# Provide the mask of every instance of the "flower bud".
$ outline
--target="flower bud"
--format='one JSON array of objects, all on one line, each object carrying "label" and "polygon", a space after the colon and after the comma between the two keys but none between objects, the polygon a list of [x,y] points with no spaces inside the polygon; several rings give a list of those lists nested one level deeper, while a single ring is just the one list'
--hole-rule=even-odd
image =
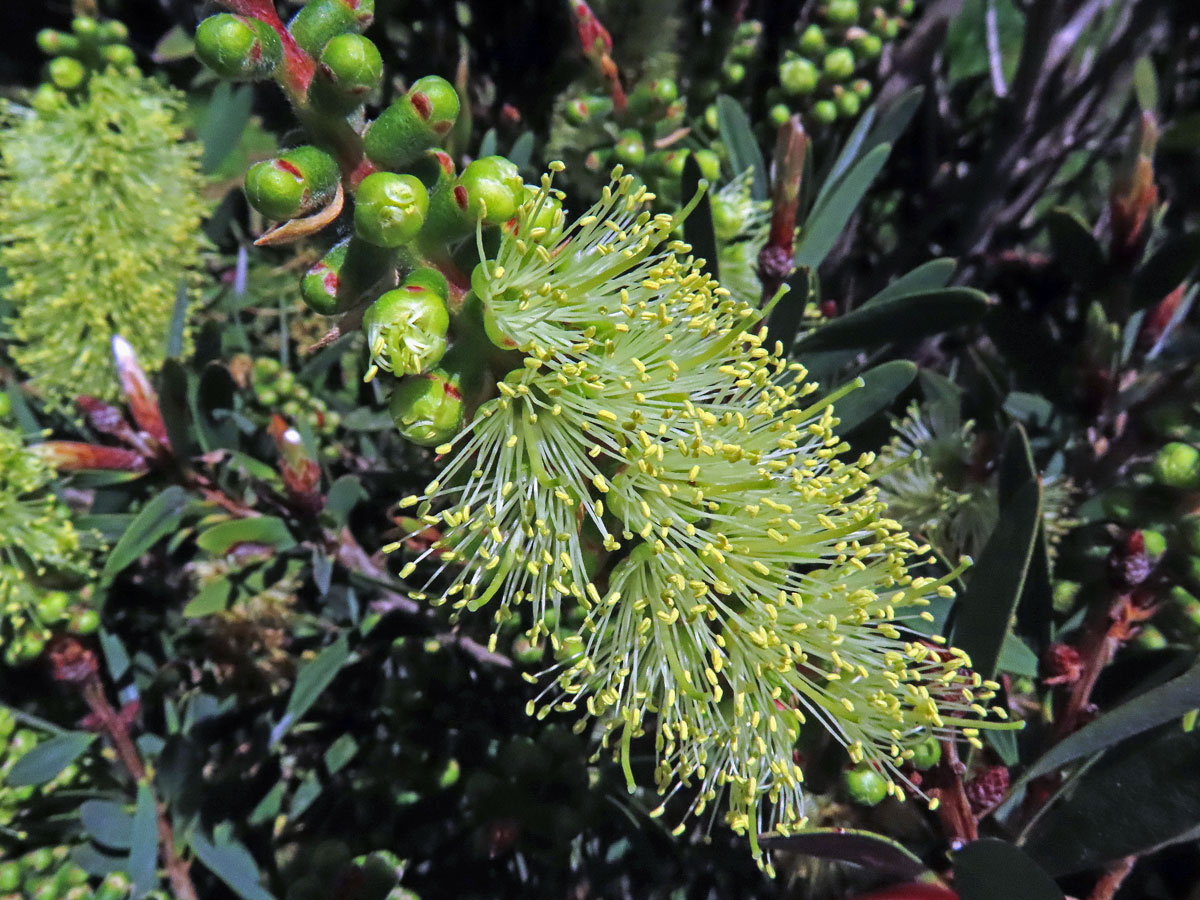
[{"label": "flower bud", "polygon": [[278,34],[267,24],[251,17],[223,13],[206,18],[197,28],[195,43],[196,54],[203,63],[223,78],[234,80],[254,80],[266,78],[273,74],[282,59],[282,44]]},{"label": "flower bud", "polygon": [[882,775],[869,765],[864,764],[843,772],[843,784],[851,800],[858,804],[866,806],[874,806],[881,802],[887,795],[888,782]]},{"label": "flower bud", "polygon": [[415,82],[406,94],[392,103],[371,125],[364,138],[364,150],[369,159],[379,167],[391,170],[401,170],[426,150],[436,145],[451,130],[459,112],[459,100],[453,85],[439,76],[425,76]]},{"label": "flower bud", "polygon": [[674,180],[680,178],[690,150],[686,149],[658,151],[650,156],[650,165],[667,177]]},{"label": "flower bud", "polygon": [[619,136],[614,146],[614,155],[621,164],[632,166],[640,166],[645,160],[645,143],[641,133],[636,129],[625,129]]},{"label": "flower bud", "polygon": [[86,41],[92,41],[97,37],[98,27],[98,22],[93,18],[89,16],[77,16],[72,21],[71,26],[73,33],[78,37]]},{"label": "flower bud", "polygon": [[846,26],[854,24],[858,21],[859,11],[857,0],[830,0],[826,13],[826,18],[835,25]]},{"label": "flower bud", "polygon": [[808,56],[815,57],[821,56],[827,49],[827,42],[823,32],[817,24],[810,24],[801,35],[797,45],[800,51]]},{"label": "flower bud", "polygon": [[449,315],[445,299],[424,284],[407,282],[401,288],[384,293],[364,313],[363,324],[373,365],[398,375],[423,373],[438,363],[446,352]]},{"label": "flower bud", "polygon": [[717,153],[710,149],[703,148],[695,151],[693,155],[702,176],[712,184],[719,180],[721,172],[720,158]]},{"label": "flower bud", "polygon": [[425,186],[416,177],[388,172],[376,172],[366,177],[360,185],[356,196],[354,220],[356,234],[364,240],[381,247],[397,247],[414,240],[425,222],[429,200]]},{"label": "flower bud", "polygon": [[787,59],[779,68],[779,81],[785,92],[793,96],[800,96],[809,94],[816,88],[819,77],[819,73],[815,65],[808,59],[801,57]]},{"label": "flower bud", "polygon": [[901,17],[908,17],[913,15],[915,11],[915,0],[898,0],[896,6],[896,10]]},{"label": "flower bud", "polygon": [[941,760],[941,747],[936,738],[931,736],[912,747],[913,755],[910,761],[916,769],[923,770],[931,768]]},{"label": "flower bud", "polygon": [[351,237],[330,249],[322,259],[311,267],[301,281],[301,291],[304,301],[313,311],[323,315],[334,315],[351,308],[368,288],[380,281],[392,263],[393,252]]},{"label": "flower bud", "polygon": [[44,624],[53,624],[65,617],[70,600],[69,596],[63,591],[51,591],[44,594],[37,602],[36,607],[37,615]]},{"label": "flower bud", "polygon": [[851,84],[850,89],[863,101],[868,100],[872,95],[873,91],[873,87],[870,81],[866,79],[861,78],[856,80]]},{"label": "flower bud", "polygon": [[728,61],[722,67],[722,74],[726,83],[735,86],[740,84],[745,80],[746,74],[746,67],[740,62]]},{"label": "flower bud", "polygon": [[710,200],[710,206],[714,232],[718,239],[725,241],[729,241],[735,238],[741,231],[745,224],[745,218],[740,209],[734,204],[714,193]]},{"label": "flower bud", "polygon": [[312,57],[319,59],[327,43],[336,36],[347,32],[364,30],[372,22],[374,15],[374,0],[309,0],[297,13],[288,25],[288,30],[299,46]]},{"label": "flower bud", "polygon": [[855,68],[855,59],[853,53],[847,48],[842,47],[833,50],[826,54],[822,64],[824,72],[827,76],[839,81],[851,77]]},{"label": "flower bud", "polygon": [[378,89],[382,82],[383,70],[382,58],[376,45],[367,38],[355,33],[339,34],[329,40],[321,54],[320,61],[309,90],[310,100],[320,108],[345,114],[361,106],[372,92]]},{"label": "flower bud", "polygon": [[333,198],[341,172],[333,157],[316,147],[306,145],[291,149],[275,159],[262,161],[248,169],[245,179],[245,191],[248,201],[267,218],[274,220],[285,220],[326,205]]},{"label": "flower bud", "polygon": [[66,55],[76,55],[80,50],[80,42],[78,38],[50,28],[40,30],[36,37],[36,42],[40,50],[44,53],[51,56]]},{"label": "flower bud", "polygon": [[467,190],[468,207],[472,215],[488,224],[501,224],[514,216],[525,196],[524,184],[516,165],[503,156],[489,156],[472,161],[459,176],[458,183]]},{"label": "flower bud", "polygon": [[465,415],[465,405],[455,379],[442,369],[436,369],[428,373],[405,378],[392,393],[389,404],[389,411],[398,430],[409,441],[424,446],[435,446],[451,439],[461,430]]},{"label": "flower bud", "polygon": [[1195,554],[1200,554],[1200,514],[1192,514],[1183,518],[1179,525],[1179,533],[1186,545],[1188,552]]},{"label": "flower bud", "polygon": [[869,60],[877,58],[882,53],[882,41],[880,37],[875,34],[865,33],[857,38],[854,42],[854,48],[860,55]]},{"label": "flower bud", "polygon": [[98,24],[97,35],[99,41],[106,44],[115,43],[123,43],[128,40],[129,34],[128,28],[122,21],[111,19]]},{"label": "flower bud", "polygon": [[47,72],[50,82],[57,88],[64,91],[75,90],[83,84],[87,74],[86,68],[80,61],[70,57],[57,57],[50,61],[47,67]]},{"label": "flower bud", "polygon": [[570,125],[580,126],[597,119],[605,117],[611,113],[613,106],[611,98],[597,95],[578,98],[568,102],[564,108],[564,116]]},{"label": "flower bud", "polygon": [[124,44],[116,43],[105,45],[101,50],[101,56],[109,64],[122,68],[135,64],[136,60],[136,56],[133,50]]},{"label": "flower bud", "polygon": [[1191,445],[1180,442],[1172,442],[1162,447],[1156,455],[1152,464],[1152,472],[1156,481],[1163,486],[1189,490],[1200,488],[1200,450]]}]

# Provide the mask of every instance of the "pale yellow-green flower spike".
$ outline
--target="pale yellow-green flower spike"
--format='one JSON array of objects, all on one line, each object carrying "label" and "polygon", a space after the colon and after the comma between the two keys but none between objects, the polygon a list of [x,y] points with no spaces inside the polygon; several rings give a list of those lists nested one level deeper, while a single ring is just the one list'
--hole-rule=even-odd
[{"label": "pale yellow-green flower spike", "polygon": [[438,598],[462,607],[532,605],[532,639],[554,632],[544,622],[567,605],[587,610],[581,639],[529,711],[584,708],[603,724],[609,746],[632,782],[631,743],[643,737],[656,747],[658,791],[695,814],[725,798],[728,824],[749,836],[756,856],[759,831],[787,832],[806,823],[801,772],[791,753],[801,728],[824,727],[843,744],[852,760],[875,763],[904,792],[918,792],[901,774],[905,750],[930,735],[976,737],[996,687],[969,672],[962,652],[924,644],[907,625],[947,583],[907,573],[920,548],[887,513],[868,472],[874,454],[847,461],[830,400],[804,405],[816,386],[753,326],[761,311],[729,293],[693,264],[689,247],[670,238],[673,219],[645,211],[646,191],[618,173],[601,200],[548,248],[528,235],[540,198],[529,201],[476,289],[498,329],[527,355],[453,443],[443,446],[447,467],[424,494],[404,500],[443,537],[403,570],[409,576],[427,559],[441,560],[426,585],[450,579]]},{"label": "pale yellow-green flower spike", "polygon": [[155,368],[164,357],[178,290],[196,288],[203,240],[200,224],[204,211],[198,144],[183,141],[182,96],[154,80],[112,68],[94,75],[78,97],[40,93],[36,110],[9,106],[0,133],[0,263],[11,282],[3,288],[4,297],[15,305],[13,357],[51,403],[63,407],[81,393],[114,400],[120,390],[109,347],[113,334],[124,335],[144,363]]}]

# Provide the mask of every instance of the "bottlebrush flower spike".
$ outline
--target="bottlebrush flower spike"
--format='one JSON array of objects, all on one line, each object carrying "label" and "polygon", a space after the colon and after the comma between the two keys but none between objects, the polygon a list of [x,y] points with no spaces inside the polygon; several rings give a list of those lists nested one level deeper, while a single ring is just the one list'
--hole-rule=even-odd
[{"label": "bottlebrush flower spike", "polygon": [[[766,346],[765,311],[731,296],[687,256],[691,248],[670,238],[679,218],[645,210],[653,196],[617,169],[601,200],[549,247],[539,243],[534,224],[553,191],[548,175],[493,259],[482,262],[471,278],[491,337],[525,356],[453,442],[439,446],[447,467],[423,494],[401,501],[442,536],[402,569],[407,579],[426,558],[442,561],[425,585],[440,584],[439,599],[472,612],[492,603],[501,622],[516,603],[533,605],[532,641],[545,633],[563,660],[530,712],[586,708],[599,722],[633,789],[632,742],[654,740],[658,790],[670,800],[682,787],[695,788],[679,808],[697,813],[727,795],[729,825],[748,836],[758,857],[757,833],[768,827],[785,834],[805,823],[801,772],[791,756],[800,728],[825,727],[845,745],[851,760],[876,764],[899,795],[900,768],[919,741],[960,731],[973,743],[995,686],[966,671],[961,651],[928,646],[904,628],[934,594],[950,593],[945,581],[913,577],[905,567],[922,549],[887,515],[867,470],[873,454],[844,462],[832,404],[843,391],[804,406],[815,389],[802,368]],[[588,611],[579,639],[561,643],[546,622],[566,604]]]}]

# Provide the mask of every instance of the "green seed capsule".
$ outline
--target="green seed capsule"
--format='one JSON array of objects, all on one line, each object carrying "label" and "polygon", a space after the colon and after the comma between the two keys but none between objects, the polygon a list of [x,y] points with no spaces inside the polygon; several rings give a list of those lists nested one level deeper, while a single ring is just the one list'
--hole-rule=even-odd
[{"label": "green seed capsule", "polygon": [[620,163],[630,166],[639,166],[644,162],[646,153],[644,140],[640,132],[635,129],[625,129],[619,136],[614,146],[614,155]]},{"label": "green seed capsule", "polygon": [[334,195],[340,175],[339,167],[333,157],[316,147],[304,146],[287,151],[278,158],[257,163],[248,170],[245,180],[245,191],[248,201],[267,218],[274,220],[289,219],[326,205]]},{"label": "green seed capsule", "polygon": [[472,161],[459,176],[458,185],[466,190],[468,210],[472,218],[488,224],[501,224],[514,217],[525,195],[524,184],[517,166],[503,156],[490,156]]},{"label": "green seed capsule", "polygon": [[1161,448],[1153,460],[1152,469],[1153,476],[1159,484],[1170,487],[1189,490],[1200,487],[1200,450],[1191,445],[1173,441]]},{"label": "green seed capsule", "polygon": [[86,79],[87,71],[84,65],[78,60],[71,57],[61,56],[50,61],[47,67],[47,73],[50,81],[57,89],[65,91],[71,91],[80,87]]},{"label": "green seed capsule", "polygon": [[937,765],[941,758],[941,748],[939,742],[933,737],[929,737],[912,748],[914,752],[911,762],[916,769],[925,770]]},{"label": "green seed capsule", "polygon": [[310,100],[320,108],[347,114],[362,105],[371,93],[379,88],[382,82],[383,70],[382,58],[377,47],[371,40],[358,34],[351,33],[337,35],[328,41],[320,57],[320,62],[310,87]]},{"label": "green seed capsule", "polygon": [[449,440],[460,431],[464,420],[465,407],[461,393],[454,379],[442,369],[436,369],[426,374],[405,378],[392,394],[389,404],[389,411],[398,430],[409,441],[424,446],[436,446]]},{"label": "green seed capsule", "polygon": [[838,109],[836,104],[831,100],[822,100],[817,102],[813,105],[812,112],[813,118],[822,123],[827,124],[833,123],[838,118]]},{"label": "green seed capsule", "polygon": [[449,314],[445,300],[422,284],[406,284],[400,288],[385,293],[370,306],[364,315],[362,328],[366,336],[372,364],[397,375],[415,375],[427,371],[439,362],[446,351]]},{"label": "green seed capsule", "polygon": [[830,0],[827,9],[826,16],[829,21],[837,25],[844,26],[855,24],[859,17],[859,9],[857,0]]},{"label": "green seed capsule", "polygon": [[82,609],[72,615],[69,626],[69,630],[73,633],[83,635],[90,634],[96,631],[100,623],[100,617],[98,611],[91,609]]},{"label": "green seed capsule", "polygon": [[816,66],[809,60],[802,57],[797,57],[785,61],[779,68],[779,81],[785,92],[793,96],[801,96],[809,94],[816,89],[819,78],[819,73]]},{"label": "green seed capsule", "polygon": [[848,795],[853,802],[866,806],[874,806],[881,802],[887,795],[887,782],[881,774],[868,765],[864,764],[852,769],[843,772],[843,783]]},{"label": "green seed capsule", "polygon": [[791,116],[791,109],[785,104],[779,103],[774,105],[768,110],[767,117],[771,125],[777,128],[787,123]]},{"label": "green seed capsule", "polygon": [[356,197],[354,220],[356,234],[364,240],[382,247],[398,247],[413,240],[422,229],[428,210],[429,199],[425,186],[416,177],[388,172],[377,172],[366,177],[360,185]]},{"label": "green seed capsule", "polygon": [[835,103],[837,106],[839,115],[844,118],[854,118],[859,114],[861,106],[861,102],[857,94],[850,91],[839,90],[835,96]]},{"label": "green seed capsule", "polygon": [[843,80],[852,76],[856,65],[855,58],[850,49],[842,47],[833,50],[826,54],[822,63],[824,74],[836,80]]},{"label": "green seed capsule", "polygon": [[282,60],[282,44],[278,34],[267,24],[251,17],[223,13],[204,19],[197,29],[195,43],[196,56],[207,66],[223,78],[234,80],[257,80],[272,76]]},{"label": "green seed capsule", "polygon": [[364,30],[370,25],[374,15],[374,0],[309,0],[297,13],[288,26],[289,31],[300,47],[312,57],[319,59],[327,43],[336,36],[347,32]]},{"label": "green seed capsule", "polygon": [[821,28],[816,23],[807,27],[800,37],[798,43],[799,50],[806,55],[814,58],[823,55],[828,48],[827,41]]},{"label": "green seed capsule", "polygon": [[372,123],[364,138],[364,150],[369,159],[379,167],[396,171],[404,169],[426,150],[438,144],[454,125],[459,112],[459,100],[453,85],[438,76],[426,76],[416,81],[405,95],[395,101]]}]

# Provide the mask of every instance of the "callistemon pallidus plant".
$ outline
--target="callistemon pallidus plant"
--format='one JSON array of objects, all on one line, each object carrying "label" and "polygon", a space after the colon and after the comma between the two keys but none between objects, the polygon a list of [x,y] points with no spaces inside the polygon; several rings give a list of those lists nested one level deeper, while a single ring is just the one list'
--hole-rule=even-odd
[{"label": "callistemon pallidus plant", "polygon": [[[423,495],[404,499],[441,538],[401,573],[410,578],[426,557],[442,562],[427,582],[458,610],[494,609],[499,622],[518,604],[532,605],[531,640],[548,634],[560,663],[530,712],[584,708],[596,718],[633,788],[632,743],[643,736],[655,746],[658,790],[668,797],[690,787],[690,813],[728,797],[727,822],[752,840],[766,827],[784,833],[805,824],[801,771],[792,758],[800,729],[825,727],[845,746],[852,761],[876,764],[901,797],[902,766],[921,740],[961,733],[974,743],[996,686],[968,671],[964,653],[927,642],[905,627],[933,595],[951,592],[945,581],[912,576],[906,568],[926,553],[887,514],[868,473],[873,454],[842,460],[849,447],[835,435],[835,393],[805,405],[817,386],[806,382],[804,369],[767,345],[762,309],[729,296],[671,236],[680,217],[646,211],[651,196],[618,168],[599,203],[550,242],[539,219],[552,194],[550,175],[521,210],[494,257],[478,265],[471,279],[489,337],[524,356],[456,437],[438,448],[447,465]],[[578,637],[562,642],[547,623],[572,604],[588,612]]]},{"label": "callistemon pallidus plant", "polygon": [[10,281],[2,295],[16,306],[12,356],[51,403],[64,405],[80,394],[112,399],[118,397],[119,383],[111,362],[110,344],[114,334],[124,335],[142,360],[156,366],[164,357],[178,290],[195,288],[203,240],[200,225],[204,209],[198,144],[183,141],[181,96],[130,68],[99,71],[70,96],[44,85],[32,109],[10,107],[0,134],[0,261]]}]

